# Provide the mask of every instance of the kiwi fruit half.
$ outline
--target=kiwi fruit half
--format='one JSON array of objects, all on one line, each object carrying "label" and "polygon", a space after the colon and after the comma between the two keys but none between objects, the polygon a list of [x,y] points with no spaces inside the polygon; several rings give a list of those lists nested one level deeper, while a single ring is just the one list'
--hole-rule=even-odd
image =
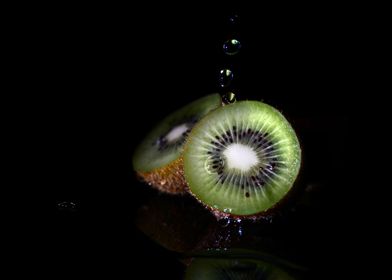
[{"label": "kiwi fruit half", "polygon": [[139,177],[152,186],[164,192],[171,193],[178,193],[185,192],[186,183],[183,176],[183,163],[182,156],[183,148],[187,135],[195,124],[210,111],[217,108],[221,105],[221,98],[219,94],[212,94],[199,99],[172,113],[155,126],[136,149],[133,156],[133,167]]},{"label": "kiwi fruit half", "polygon": [[189,136],[184,153],[184,174],[189,186],[189,191],[201,202],[210,208],[217,217],[237,216],[260,217],[285,197],[292,187],[299,172],[301,160],[301,153],[299,141],[292,127],[282,114],[274,108],[264,103],[256,101],[240,101],[235,103],[221,107],[210,113],[193,128]]}]

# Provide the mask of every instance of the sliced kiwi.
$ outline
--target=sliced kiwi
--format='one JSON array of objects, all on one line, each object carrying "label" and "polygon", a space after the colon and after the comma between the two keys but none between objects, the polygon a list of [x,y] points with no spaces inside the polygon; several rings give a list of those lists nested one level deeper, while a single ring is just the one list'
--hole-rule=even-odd
[{"label": "sliced kiwi", "polygon": [[183,146],[187,136],[192,127],[204,116],[209,112],[221,105],[221,97],[217,94],[213,94],[199,99],[172,113],[155,126],[136,149],[133,158],[133,168],[144,181],[162,191],[169,193],[173,193],[184,192],[186,184],[183,177],[183,163],[182,158]]},{"label": "sliced kiwi", "polygon": [[217,109],[209,114],[191,130],[185,149],[184,156],[184,174],[189,186],[190,192],[200,201],[211,209],[217,217],[236,216],[260,217],[285,197],[292,187],[300,169],[301,153],[299,142],[295,133],[290,124],[279,111],[264,103],[256,101],[241,101]]}]

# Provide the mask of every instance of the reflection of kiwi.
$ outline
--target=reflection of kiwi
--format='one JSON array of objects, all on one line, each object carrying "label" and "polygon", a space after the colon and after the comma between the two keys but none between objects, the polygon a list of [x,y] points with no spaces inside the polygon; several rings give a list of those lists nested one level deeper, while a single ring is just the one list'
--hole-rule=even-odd
[{"label": "reflection of kiwi", "polygon": [[276,266],[262,260],[231,258],[195,258],[187,269],[185,276],[185,280],[194,280],[198,279],[209,280],[221,279],[262,280],[293,280],[295,279],[282,269]]},{"label": "reflection of kiwi", "polygon": [[213,94],[197,100],[174,112],[161,121],[145,138],[135,151],[133,158],[133,166],[138,175],[149,184],[164,192],[172,193],[183,192],[186,184],[183,177],[183,164],[182,157],[183,145],[187,135],[193,126],[205,115],[210,111],[221,105],[221,97],[217,94]]},{"label": "reflection of kiwi", "polygon": [[219,108],[209,114],[192,129],[185,148],[184,157],[184,171],[191,193],[204,204],[211,208],[218,217],[231,215],[238,216],[258,216],[277,204],[291,189],[299,171],[301,159],[301,152],[299,143],[294,131],[282,114],[269,105],[255,101],[242,101]]},{"label": "reflection of kiwi", "polygon": [[135,222],[137,227],[145,234],[160,245],[169,250],[177,252],[188,252],[194,250],[197,246],[205,237],[211,235],[210,231],[214,231],[216,224],[216,219],[205,208],[190,197],[184,196],[161,195],[154,197],[150,200],[138,210]]}]

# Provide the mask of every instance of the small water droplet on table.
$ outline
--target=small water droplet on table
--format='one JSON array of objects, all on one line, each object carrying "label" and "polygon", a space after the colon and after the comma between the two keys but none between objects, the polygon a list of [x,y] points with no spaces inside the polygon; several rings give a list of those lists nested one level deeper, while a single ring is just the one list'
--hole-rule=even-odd
[{"label": "small water droplet on table", "polygon": [[78,206],[79,205],[75,202],[69,201],[63,201],[58,203],[57,204],[57,209],[61,211],[70,211],[72,212],[77,210]]}]

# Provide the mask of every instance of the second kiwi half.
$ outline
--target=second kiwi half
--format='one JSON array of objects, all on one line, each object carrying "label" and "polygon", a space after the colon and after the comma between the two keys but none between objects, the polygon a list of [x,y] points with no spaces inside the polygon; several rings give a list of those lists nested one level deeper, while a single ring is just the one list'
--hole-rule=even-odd
[{"label": "second kiwi half", "polygon": [[213,94],[201,98],[188,104],[169,115],[157,124],[144,139],[136,149],[133,156],[133,167],[139,177],[153,187],[163,192],[170,193],[184,193],[187,185],[183,176],[183,162],[182,157],[183,147],[188,134],[196,123],[208,113],[222,105],[220,94]]}]

